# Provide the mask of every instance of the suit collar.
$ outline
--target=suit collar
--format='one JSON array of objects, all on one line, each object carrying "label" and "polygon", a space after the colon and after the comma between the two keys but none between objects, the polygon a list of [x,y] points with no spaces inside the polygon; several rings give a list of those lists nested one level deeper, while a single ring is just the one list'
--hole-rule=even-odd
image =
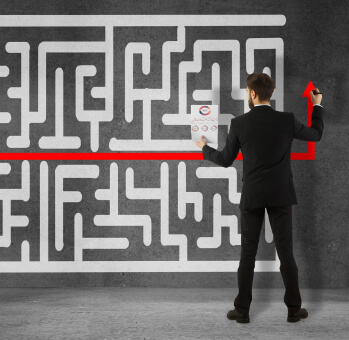
[{"label": "suit collar", "polygon": [[255,111],[260,110],[267,110],[265,109],[269,110],[272,109],[270,110],[274,110],[271,106],[267,105],[263,105],[265,104],[261,105],[255,106],[251,109],[250,110],[252,111],[257,110]]}]

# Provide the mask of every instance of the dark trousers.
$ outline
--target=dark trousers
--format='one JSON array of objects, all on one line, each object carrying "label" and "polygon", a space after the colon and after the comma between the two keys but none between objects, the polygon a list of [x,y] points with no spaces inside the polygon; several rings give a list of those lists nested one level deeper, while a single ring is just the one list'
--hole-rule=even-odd
[{"label": "dark trousers", "polygon": [[[297,312],[300,308],[302,302],[299,289],[298,278],[298,269],[293,254],[292,223],[292,205],[289,206],[267,207],[267,211],[274,238],[277,253],[281,263],[280,270],[285,287],[284,301],[287,307],[289,312]],[[241,313],[248,313],[252,299],[252,286],[254,274],[255,260],[261,231],[265,213],[265,208],[245,209],[240,209],[241,213],[241,253],[240,262],[238,270],[238,284],[239,292],[234,302],[235,309]]]}]

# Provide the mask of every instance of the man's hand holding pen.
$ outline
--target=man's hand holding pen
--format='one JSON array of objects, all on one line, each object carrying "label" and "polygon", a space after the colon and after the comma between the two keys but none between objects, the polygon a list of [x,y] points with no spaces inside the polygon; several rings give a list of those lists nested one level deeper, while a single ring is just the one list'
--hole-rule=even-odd
[{"label": "man's hand holding pen", "polygon": [[322,98],[322,94],[319,90],[318,88],[313,89],[315,90],[310,91],[311,100],[313,104],[321,104]]}]

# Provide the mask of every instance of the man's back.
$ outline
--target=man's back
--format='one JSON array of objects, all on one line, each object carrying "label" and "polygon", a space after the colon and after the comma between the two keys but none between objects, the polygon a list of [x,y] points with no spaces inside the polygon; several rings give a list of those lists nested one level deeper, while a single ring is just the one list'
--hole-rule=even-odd
[{"label": "man's back", "polygon": [[240,207],[249,209],[259,207],[287,205],[298,204],[294,186],[290,160],[292,143],[294,138],[311,141],[317,141],[321,139],[323,126],[322,119],[322,106],[314,106],[313,115],[313,128],[306,127],[296,120],[292,112],[284,112],[276,111],[268,105],[261,105],[254,107],[247,113],[234,119],[234,126],[240,142],[240,147],[243,154],[243,186]]},{"label": "man's back", "polygon": [[307,127],[298,121],[292,112],[282,112],[276,111],[268,105],[260,105],[254,107],[247,113],[232,119],[226,147],[221,153],[215,153],[209,148],[204,148],[204,158],[225,166],[229,166],[235,158],[237,149],[241,149],[243,156],[243,186],[241,195],[240,208],[247,209],[270,206],[276,206],[298,204],[293,181],[290,161],[292,142],[294,138],[309,141],[317,141],[321,139],[323,127],[322,116],[322,107],[318,105],[313,106],[312,127]]}]

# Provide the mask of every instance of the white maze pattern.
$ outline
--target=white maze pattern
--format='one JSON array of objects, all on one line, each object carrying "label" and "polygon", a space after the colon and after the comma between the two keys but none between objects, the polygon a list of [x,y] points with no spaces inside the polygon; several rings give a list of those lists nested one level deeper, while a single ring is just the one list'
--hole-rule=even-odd
[{"label": "white maze pattern", "polygon": [[[30,179],[35,176],[29,161],[23,160],[21,166],[21,187],[0,189],[0,199],[2,203],[3,229],[0,239],[0,247],[10,247],[12,243],[11,236],[16,228],[27,228],[30,222],[27,214],[13,215],[11,209],[15,201],[25,201],[30,203],[30,209],[36,213],[32,216],[39,215],[39,243],[39,260],[32,261],[30,257],[30,244],[27,239],[21,242],[21,261],[0,261],[1,272],[71,272],[182,271],[237,271],[238,261],[189,261],[188,256],[188,237],[184,234],[171,233],[171,221],[169,217],[171,193],[169,186],[170,182],[169,164],[165,161],[160,164],[160,185],[156,187],[135,187],[135,170],[128,166],[125,173],[125,195],[128,200],[159,200],[159,226],[154,222],[151,214],[133,214],[128,215],[120,213],[122,207],[119,201],[120,172],[117,162],[111,162],[109,168],[109,181],[104,188],[98,188],[92,194],[95,200],[91,200],[87,209],[99,207],[96,201],[107,201],[109,205],[109,214],[93,214],[91,220],[87,220],[80,211],[72,215],[73,223],[68,223],[66,216],[70,205],[80,203],[83,198],[82,189],[88,187],[88,180],[100,179],[100,166],[96,164],[58,164],[54,170],[54,180],[49,181],[49,164],[45,161],[40,162],[39,171],[39,202],[36,207],[36,202],[30,191],[33,186]],[[84,261],[83,251],[89,249],[127,249],[130,244],[128,238],[120,237],[101,237],[84,237],[84,228],[93,222],[93,229],[111,227],[120,230],[134,226],[141,229],[142,244],[150,248],[153,244],[154,227],[159,232],[161,246],[178,246],[178,260],[171,261]],[[196,247],[204,249],[220,248],[222,237],[222,227],[228,227],[230,236],[229,242],[233,246],[241,245],[238,230],[238,220],[236,215],[222,215],[222,195],[216,192],[211,203],[213,219],[212,236],[198,237]],[[187,170],[185,162],[179,162],[177,168],[178,185],[177,189],[178,205],[178,219],[188,218],[186,210],[188,202],[194,204],[194,217],[196,222],[203,222],[203,212],[208,209],[204,205],[204,195],[201,191],[191,192],[187,191]],[[197,167],[196,177],[202,179],[228,179],[227,187],[229,202],[235,205],[239,203],[241,194],[237,191],[237,172],[235,168],[205,167]],[[50,229],[55,238],[52,245],[58,253],[64,250],[64,232],[73,235],[73,255],[71,260],[49,260],[49,241],[52,237],[49,233],[49,195],[49,190],[54,190],[54,215],[51,219],[54,223],[54,230]],[[256,271],[278,271],[279,261],[276,254],[276,261],[256,261]],[[81,190],[66,190],[63,182],[67,179],[85,179],[80,184]],[[273,239],[267,212],[265,218],[265,241],[271,243]],[[0,166],[0,174],[2,179],[11,173],[11,164],[3,162]],[[73,232],[67,228],[73,225]],[[50,182],[54,183],[53,188],[50,187]]]},{"label": "white maze pattern", "polygon": [[[249,110],[245,88],[241,86],[240,71],[244,62],[248,74],[256,71],[256,50],[275,51],[274,69],[263,65],[262,70],[274,78],[276,86],[272,97],[276,110],[283,110],[284,76],[284,43],[281,37],[249,38],[244,40],[244,51],[236,34],[239,27],[279,27],[286,24],[284,15],[153,15],[89,16],[0,16],[0,124],[1,130],[0,193],[2,220],[0,232],[0,272],[237,272],[239,260],[192,260],[199,249],[208,253],[221,248],[224,230],[229,230],[229,244],[233,247],[240,247],[237,214],[223,214],[223,208],[226,203],[236,210],[240,201],[237,170],[233,167],[222,168],[209,164],[195,168],[196,162],[122,161],[19,161],[7,162],[4,154],[20,152],[86,153],[167,151],[172,152],[199,151],[190,137],[190,104],[207,102],[224,108],[222,78],[229,74],[229,100],[242,101],[245,113]],[[208,70],[212,84],[200,88],[191,77],[203,71],[207,52],[227,52],[232,59],[227,72],[218,59]],[[195,38],[195,28],[236,28],[234,34],[213,39]],[[275,260],[256,260],[256,271],[279,271],[280,262],[275,250]],[[223,109],[219,113],[219,125],[229,127],[233,113]],[[147,39],[152,33],[136,40],[138,32],[145,33],[148,29],[157,29],[164,41]],[[266,212],[264,241],[271,244],[273,237]],[[142,167],[154,169],[153,178],[142,179]],[[208,190],[217,190],[215,184],[225,180],[228,185],[211,195]],[[143,29],[132,34],[123,34],[123,29]],[[200,183],[191,191],[191,183]],[[135,253],[139,255],[136,260],[131,258]],[[188,206],[194,209],[191,217]]]},{"label": "white maze pattern", "polygon": [[[219,62],[213,63],[211,70],[211,89],[196,89],[188,94],[188,76],[202,71],[204,52],[228,52],[231,56],[230,70],[231,74],[230,95],[234,101],[243,101],[245,113],[249,110],[245,87],[240,86],[241,52],[240,41],[236,39],[196,39],[192,46],[187,46],[188,30],[194,26],[282,26],[287,21],[283,15],[171,16],[142,16],[43,16],[0,16],[0,28],[5,32],[8,27],[16,28],[24,25],[28,31],[50,27],[57,29],[98,27],[100,41],[39,41],[33,46],[27,41],[10,41],[4,44],[3,56],[0,60],[0,79],[3,96],[20,103],[19,112],[0,112],[0,124],[10,124],[13,115],[20,115],[16,135],[9,135],[0,147],[9,151],[31,148],[33,152],[53,150],[81,151],[86,145],[86,152],[135,151],[197,151],[197,146],[192,142],[190,134],[190,106],[188,107],[188,95],[198,102],[207,101],[220,106],[221,81],[220,76],[222,70]],[[134,83],[134,61],[137,54],[141,56],[142,74],[148,75],[159,66],[151,63],[151,43],[142,41],[126,43],[121,59],[118,42],[122,38],[114,29],[125,27],[150,27],[165,26],[177,29],[175,40],[164,42],[161,47],[161,88],[141,88]],[[283,110],[284,76],[284,43],[282,38],[248,38],[245,43],[246,73],[253,73],[255,68],[255,50],[275,50],[275,74],[271,75],[271,68],[264,67],[263,72],[275,78],[275,89],[271,100],[275,100],[276,110]],[[119,123],[125,125],[131,124],[135,118],[134,105],[137,101],[141,103],[141,117],[136,112],[143,130],[134,138],[122,138],[118,136]],[[181,126],[187,137],[154,138],[156,124],[162,129]],[[33,87],[32,73],[37,74],[37,110],[31,109],[31,83]],[[154,103],[171,101],[171,89],[176,89],[177,102],[159,110],[152,109]],[[229,127],[231,118],[235,116],[230,112],[220,112],[218,124]],[[192,51],[192,61],[178,59],[178,64],[173,63],[174,55],[179,56],[186,51]],[[63,55],[69,55],[68,62],[72,65],[74,60],[85,63],[76,65],[72,71],[63,61]],[[4,83],[4,79],[20,72],[20,80],[15,80],[17,86],[13,86],[13,80]],[[122,113],[116,112],[114,107],[123,101]],[[93,110],[86,108],[92,102],[101,104]],[[15,61],[19,61],[9,66],[3,64],[4,60]],[[53,105],[48,97],[50,91],[55,98]],[[52,55],[56,59],[58,67],[52,66]],[[32,70],[30,64],[37,64],[37,70]],[[122,87],[124,93],[115,88],[115,84]],[[33,57],[33,47],[37,52],[37,57]],[[94,86],[94,79],[98,79],[98,86]],[[64,90],[69,84],[71,91]],[[176,71],[176,79],[171,73]],[[38,35],[35,30],[31,34]],[[123,84],[118,83],[120,77]]]}]

